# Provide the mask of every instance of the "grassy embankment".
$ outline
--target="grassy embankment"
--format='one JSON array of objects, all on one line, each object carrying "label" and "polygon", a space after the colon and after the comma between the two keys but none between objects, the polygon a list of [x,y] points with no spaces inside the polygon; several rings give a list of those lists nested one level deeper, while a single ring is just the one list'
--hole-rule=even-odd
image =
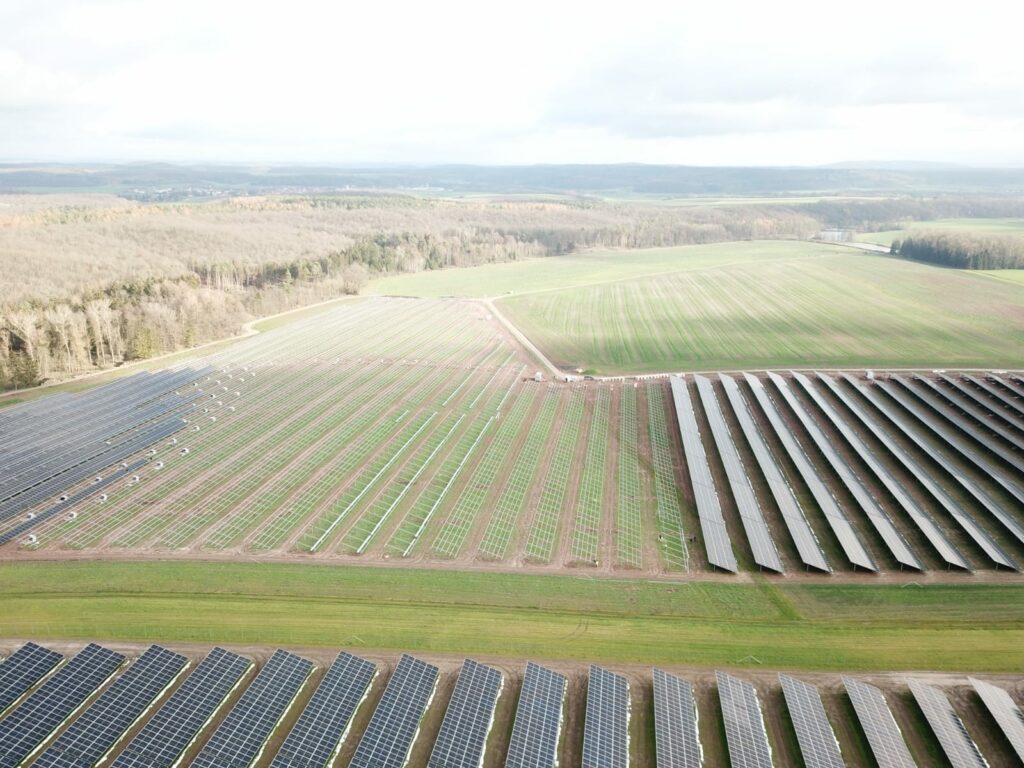
[{"label": "grassy embankment", "polygon": [[0,636],[12,638],[182,641],[348,647],[443,653],[709,666],[757,663],[771,668],[859,670],[918,669],[961,671],[1024,671],[1024,605],[1018,588],[992,585],[927,587],[736,584],[715,582],[667,583],[449,571],[268,564],[187,562],[67,562],[0,564]]}]

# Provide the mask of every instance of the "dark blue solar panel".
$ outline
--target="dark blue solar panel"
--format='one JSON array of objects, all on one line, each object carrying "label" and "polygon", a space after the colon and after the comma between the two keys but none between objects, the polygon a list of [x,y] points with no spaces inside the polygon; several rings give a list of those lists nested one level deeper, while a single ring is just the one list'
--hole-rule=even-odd
[{"label": "dark blue solar panel", "polygon": [[0,665],[0,715],[58,665],[63,658],[62,654],[50,650],[30,642],[14,653]]}]

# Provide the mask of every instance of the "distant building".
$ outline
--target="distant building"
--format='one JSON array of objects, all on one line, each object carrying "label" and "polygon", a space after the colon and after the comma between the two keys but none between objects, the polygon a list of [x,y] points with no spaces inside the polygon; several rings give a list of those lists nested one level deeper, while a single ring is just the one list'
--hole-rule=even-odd
[{"label": "distant building", "polygon": [[819,232],[816,239],[828,242],[849,242],[853,240],[853,231],[849,229],[831,228]]}]

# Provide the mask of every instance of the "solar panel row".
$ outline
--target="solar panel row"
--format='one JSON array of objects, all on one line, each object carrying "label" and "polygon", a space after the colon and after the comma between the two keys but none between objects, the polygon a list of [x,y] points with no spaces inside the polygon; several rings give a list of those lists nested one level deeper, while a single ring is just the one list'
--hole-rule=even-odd
[{"label": "solar panel row", "polygon": [[1024,505],[1024,489],[1007,477],[1004,472],[993,463],[990,458],[977,448],[948,421],[932,408],[928,407],[922,398],[924,393],[919,393],[900,377],[892,376],[890,381],[877,381],[875,385],[916,418],[917,421],[924,425],[947,445],[973,464]]},{"label": "solar panel row", "polygon": [[724,723],[731,768],[773,768],[772,753],[768,738],[757,692],[753,685],[722,672],[715,672]]},{"label": "solar panel row", "polygon": [[[794,378],[841,434],[847,443],[918,528],[946,564],[969,571],[970,565],[927,512],[914,498],[876,455],[871,448],[850,426],[803,374],[795,373]],[[923,475],[916,479],[922,481]]]},{"label": "solar panel row", "polygon": [[817,424],[803,404],[791,391],[787,381],[779,375],[769,372],[768,376],[806,430],[818,448],[826,458],[883,540],[895,559],[902,565],[923,571],[923,566],[863,482],[838,452],[830,439]]},{"label": "solar panel row", "polygon": [[877,567],[835,497],[823,481],[810,459],[783,420],[781,415],[770,398],[761,380],[750,374],[743,374],[762,411],[768,419],[775,433],[806,484],[848,559],[854,566],[876,572]]},{"label": "solar panel row", "polygon": [[563,675],[529,661],[523,682],[505,764],[506,768],[554,768],[558,763],[558,746],[562,725],[564,700],[568,681]]},{"label": "solar panel row", "polygon": [[746,440],[752,451],[799,553],[801,560],[805,565],[827,572],[831,570],[818,541],[802,510],[795,493],[783,475],[780,467],[753,419],[734,378],[720,373],[719,378]]},{"label": "solar panel row", "polygon": [[253,665],[248,659],[220,648],[214,648],[149,720],[141,730],[127,745],[113,762],[112,768],[173,768],[199,736]]},{"label": "solar panel row", "polygon": [[930,685],[912,679],[908,681],[912,693],[953,768],[987,768],[988,764],[982,755],[946,696],[942,691]]},{"label": "solar panel row", "polygon": [[806,768],[845,768],[839,745],[828,719],[818,690],[812,685],[781,673],[779,677],[787,707],[796,733],[801,754]]},{"label": "solar panel row", "polygon": [[1020,541],[1024,544],[1024,526],[996,499],[971,477],[959,469],[952,452],[946,450],[946,442],[941,445],[925,439],[911,425],[910,421],[902,416],[879,392],[886,392],[897,397],[896,401],[905,407],[919,422],[928,426],[927,416],[911,401],[901,402],[896,392],[883,389],[881,384],[877,386],[863,386],[849,374],[843,374],[843,379],[851,386],[859,392],[907,438],[920,450],[927,455],[974,498],[977,502]]},{"label": "solar panel row", "polygon": [[28,642],[0,664],[0,717],[13,704],[53,670],[63,659],[63,655],[30,642]]},{"label": "solar panel row", "polygon": [[377,672],[375,664],[342,651],[335,659],[271,763],[271,768],[323,768],[328,765],[341,747],[357,709],[365,697]]},{"label": "solar panel row", "polygon": [[657,668],[653,672],[656,760],[658,768],[701,768],[703,761],[703,750],[699,739],[698,714],[692,684]]},{"label": "solar panel row", "polygon": [[419,724],[433,696],[439,673],[438,668],[408,655],[403,654],[360,741],[350,764],[350,768],[402,768],[405,764],[419,729]]},{"label": "solar panel row", "polygon": [[936,387],[935,391],[941,393],[949,403],[973,418],[975,422],[1000,436],[1020,449],[1024,449],[1024,434],[1022,434],[1015,414],[1000,404],[998,400],[986,395],[986,391],[991,392],[990,385],[980,379],[964,374],[962,379],[941,373],[938,378],[962,397],[958,397],[940,387]]},{"label": "solar panel row", "polygon": [[487,737],[492,725],[496,706],[503,687],[503,678],[498,670],[480,664],[470,659],[465,659],[428,763],[428,768],[477,768],[482,765],[486,746]]},{"label": "solar panel row", "polygon": [[24,701],[0,722],[0,767],[15,768],[39,749],[50,736],[88,700],[90,696],[115,674],[126,659],[123,655],[91,643],[50,677]]},{"label": "solar panel row", "polygon": [[102,759],[177,678],[189,663],[186,657],[153,645],[128,667],[33,763],[40,768],[90,768]]},{"label": "solar panel row", "polygon": [[735,573],[738,569],[705,450],[686,383],[682,378],[674,376],[669,379],[688,470],[692,485],[700,523],[709,562],[716,567]]},{"label": "solar panel row", "polygon": [[819,373],[818,377],[850,410],[858,419],[885,447],[890,454],[911,473],[924,488],[963,529],[995,564],[1017,571],[1016,564],[960,504],[932,477],[931,472],[920,463],[885,431],[878,422],[863,406],[844,391],[832,377]]},{"label": "solar panel row", "polygon": [[212,735],[191,765],[195,768],[243,768],[252,764],[259,756],[276,728],[315,667],[311,662],[282,650],[277,650],[259,673]]},{"label": "solar panel row", "polygon": [[724,466],[729,485],[755,562],[761,567],[781,573],[784,569],[757,498],[750,475],[743,463],[732,437],[710,380],[698,374],[695,379],[698,392],[710,425],[712,436]]},{"label": "solar panel row", "polygon": [[1011,697],[1007,691],[990,683],[972,678],[968,678],[987,709],[1000,728],[1020,760],[1024,765],[1024,714]]},{"label": "solar panel row", "polygon": [[844,684],[853,706],[859,722],[867,738],[872,754],[880,768],[916,768],[916,764],[911,755],[898,725],[881,690],[876,687],[852,678],[843,677]]},{"label": "solar panel row", "polygon": [[597,666],[591,666],[589,672],[583,746],[582,763],[583,768],[626,768],[629,764],[629,737],[630,699],[628,681],[623,677]]}]

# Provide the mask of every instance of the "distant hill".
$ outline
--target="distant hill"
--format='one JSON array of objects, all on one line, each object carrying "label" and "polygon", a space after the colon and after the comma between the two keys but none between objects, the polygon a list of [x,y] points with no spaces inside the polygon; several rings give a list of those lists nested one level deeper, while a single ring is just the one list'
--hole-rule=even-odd
[{"label": "distant hill", "polygon": [[425,166],[266,166],[175,165],[155,163],[116,165],[66,165],[0,164],[0,193],[103,190],[141,199],[174,199],[204,195],[282,192],[320,192],[350,189],[401,190],[448,194],[553,194],[619,196],[773,196],[820,194],[919,194],[941,193],[1024,194],[1024,169],[985,169],[925,163],[890,163],[888,167],[864,167],[858,163],[842,167],[786,168],[762,167],[711,167],[623,164],[619,165],[556,165],[500,166],[451,165]]}]

